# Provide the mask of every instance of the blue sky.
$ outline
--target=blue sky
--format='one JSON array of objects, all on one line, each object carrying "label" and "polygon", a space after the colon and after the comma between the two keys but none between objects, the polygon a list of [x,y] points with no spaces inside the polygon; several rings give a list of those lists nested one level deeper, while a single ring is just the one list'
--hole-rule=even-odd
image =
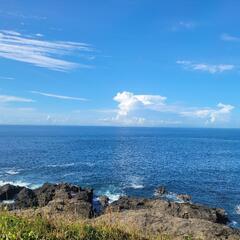
[{"label": "blue sky", "polygon": [[239,1],[199,1],[191,1],[111,0],[103,1],[59,0],[43,1],[17,0],[0,1],[0,124],[88,125],[194,127],[240,127],[240,100],[239,96],[240,84],[239,74],[240,58],[240,34],[239,30],[240,20],[239,15],[240,5]]}]

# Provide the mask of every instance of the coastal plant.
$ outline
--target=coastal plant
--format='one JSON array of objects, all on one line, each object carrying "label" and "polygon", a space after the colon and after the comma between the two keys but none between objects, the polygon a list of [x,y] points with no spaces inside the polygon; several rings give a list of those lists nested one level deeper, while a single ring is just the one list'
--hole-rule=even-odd
[{"label": "coastal plant", "polygon": [[[165,235],[153,236],[149,233],[144,236],[138,232],[135,228],[128,227],[128,229],[117,223],[111,224],[104,222],[89,222],[77,219],[72,219],[71,216],[58,216],[53,215],[48,217],[37,214],[20,213],[14,214],[3,210],[0,214],[0,239],[3,240],[175,240]],[[186,237],[182,240],[192,240],[192,237]]]}]

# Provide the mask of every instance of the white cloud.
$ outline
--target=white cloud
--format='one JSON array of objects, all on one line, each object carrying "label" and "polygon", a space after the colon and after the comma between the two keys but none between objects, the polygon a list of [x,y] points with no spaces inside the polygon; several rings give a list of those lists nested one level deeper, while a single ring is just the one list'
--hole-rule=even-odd
[{"label": "white cloud", "polygon": [[227,105],[222,103],[219,103],[216,109],[209,108],[193,110],[194,111],[188,111],[182,112],[180,113],[184,116],[195,117],[205,119],[207,120],[206,123],[214,123],[217,121],[221,120],[225,120],[235,107],[231,105]]},{"label": "white cloud", "polygon": [[[213,123],[228,120],[229,115],[234,108],[234,106],[221,103],[217,104],[217,108],[194,108],[179,106],[180,105],[168,104],[166,101],[167,98],[159,95],[136,95],[133,93],[125,91],[117,93],[114,99],[115,101],[119,103],[116,115],[116,117],[111,119],[111,121],[128,125],[132,125],[134,124],[138,125],[147,123],[148,125],[154,122],[170,124],[171,122],[177,124],[182,121],[179,121],[178,117],[182,117],[197,118],[202,119],[207,123]],[[170,120],[158,119],[154,121],[150,119],[147,120],[142,110],[149,110],[157,112],[165,113],[169,113],[175,115],[175,121]],[[140,111],[144,116],[139,116]]]},{"label": "white cloud", "polygon": [[225,33],[221,35],[221,39],[224,41],[236,42],[240,42],[240,37],[236,37]]},{"label": "white cloud", "polygon": [[185,69],[194,70],[199,71],[208,72],[212,74],[217,73],[221,73],[225,71],[233,70],[235,67],[234,65],[226,64],[222,64],[214,65],[202,63],[194,63],[190,61],[180,60],[179,59],[176,63],[184,66]]},{"label": "white cloud", "polygon": [[51,93],[48,93],[36,91],[31,91],[31,93],[37,94],[48,97],[60,99],[65,100],[70,100],[83,101],[87,101],[87,99],[85,98],[75,97],[60,95],[55,94]]},{"label": "white cloud", "polygon": [[28,36],[24,36],[18,32],[5,30],[0,30],[0,57],[23,62],[29,63],[39,67],[47,68],[53,70],[62,71],[66,71],[78,67],[88,68],[90,66],[69,61],[61,59],[62,56],[69,55],[77,51],[83,52],[87,52],[91,51],[90,45],[84,43],[63,41],[49,41],[32,38]]},{"label": "white cloud", "polygon": [[34,102],[34,100],[26,98],[19,97],[15,96],[5,95],[0,95],[0,101],[1,103],[16,102],[26,102],[24,103]]},{"label": "white cloud", "polygon": [[134,95],[134,94],[130,92],[125,91],[123,92],[119,92],[113,99],[119,103],[118,108],[118,117],[125,116],[127,116],[129,112],[134,110],[140,107],[150,108],[153,106],[163,106],[166,99],[167,98],[159,95]]}]

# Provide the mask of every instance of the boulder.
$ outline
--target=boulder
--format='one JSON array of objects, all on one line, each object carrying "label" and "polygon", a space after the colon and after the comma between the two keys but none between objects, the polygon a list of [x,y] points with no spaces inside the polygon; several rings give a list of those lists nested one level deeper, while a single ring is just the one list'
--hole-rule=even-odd
[{"label": "boulder", "polygon": [[150,200],[142,198],[137,198],[125,196],[121,196],[118,200],[113,202],[108,206],[106,211],[109,212],[109,211],[118,212],[126,210],[134,210],[144,208],[145,208],[147,203]]},{"label": "boulder", "polygon": [[15,201],[14,206],[19,209],[20,208],[27,208],[34,207],[38,206],[38,202],[35,194],[33,190],[29,189],[24,187],[17,195]]},{"label": "boulder", "polygon": [[38,201],[39,207],[44,207],[47,211],[51,213],[60,212],[64,212],[75,215],[82,218],[89,218],[93,216],[93,208],[92,204],[93,198],[93,189],[83,189],[80,187],[70,184],[65,183],[59,184],[50,184],[48,183],[37,189],[34,192]]},{"label": "boulder", "polygon": [[37,198],[38,204],[41,207],[46,206],[53,198],[54,197],[57,186],[56,184],[46,183],[44,185],[39,188],[35,189],[34,192]]},{"label": "boulder", "polygon": [[0,201],[8,200],[12,200],[15,199],[16,195],[23,189],[23,187],[11,185],[12,184],[7,184],[0,187]]}]

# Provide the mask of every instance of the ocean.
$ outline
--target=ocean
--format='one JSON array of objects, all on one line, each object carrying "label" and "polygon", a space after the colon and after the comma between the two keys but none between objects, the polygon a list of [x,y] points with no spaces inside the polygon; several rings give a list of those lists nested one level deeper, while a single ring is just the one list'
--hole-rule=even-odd
[{"label": "ocean", "polygon": [[191,194],[193,202],[226,209],[234,226],[240,227],[240,129],[205,129],[175,128],[138,128],[116,127],[72,127],[38,126],[0,126],[0,185],[10,183],[35,188],[46,182],[68,182],[82,186],[88,186],[94,188],[96,193],[108,195],[112,201],[117,199],[121,195],[153,197],[156,186],[164,185],[172,193],[182,193]]}]

